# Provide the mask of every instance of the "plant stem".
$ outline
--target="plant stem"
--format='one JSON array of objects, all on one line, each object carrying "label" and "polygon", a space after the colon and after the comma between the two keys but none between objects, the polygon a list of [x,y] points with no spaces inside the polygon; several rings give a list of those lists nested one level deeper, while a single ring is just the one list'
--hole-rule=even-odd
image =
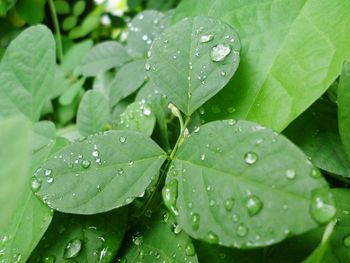
[{"label": "plant stem", "polygon": [[53,22],[54,27],[56,32],[57,38],[58,58],[61,63],[63,60],[63,50],[61,36],[59,24],[56,10],[54,5],[53,0],[48,0],[51,14]]}]

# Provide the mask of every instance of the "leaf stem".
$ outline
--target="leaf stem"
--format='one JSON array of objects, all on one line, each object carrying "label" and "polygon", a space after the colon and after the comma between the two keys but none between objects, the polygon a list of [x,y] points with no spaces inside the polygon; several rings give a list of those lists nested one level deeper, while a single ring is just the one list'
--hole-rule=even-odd
[{"label": "leaf stem", "polygon": [[48,0],[51,14],[53,22],[54,27],[56,32],[57,38],[58,57],[58,58],[61,63],[63,60],[63,50],[61,36],[60,27],[58,21],[57,13],[54,5],[53,0]]}]

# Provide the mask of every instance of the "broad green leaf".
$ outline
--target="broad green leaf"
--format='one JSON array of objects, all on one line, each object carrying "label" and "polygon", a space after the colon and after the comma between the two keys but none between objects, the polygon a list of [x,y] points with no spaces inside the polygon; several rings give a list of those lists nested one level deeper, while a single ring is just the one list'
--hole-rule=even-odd
[{"label": "broad green leaf", "polygon": [[[0,210],[1,217],[0,222],[0,262],[25,262],[47,228],[51,220],[52,215],[51,211],[36,198],[30,189],[29,183],[30,179],[30,143],[31,139],[29,127],[25,120],[17,118],[0,121],[0,137],[1,147],[0,156],[2,163],[0,170],[0,182],[1,188],[0,201],[1,205]],[[36,163],[34,155],[31,163]]]},{"label": "broad green leaf", "polygon": [[[55,43],[51,32],[45,26],[39,25],[28,28],[24,31],[10,44],[5,53],[1,63],[6,69],[2,68],[0,72],[0,81],[1,85],[0,90],[0,101],[1,115],[3,115],[3,106],[14,110],[19,111],[31,119],[35,121],[39,119],[42,107],[51,94],[51,86],[54,75],[55,67]],[[6,117],[8,112],[4,112]]]},{"label": "broad green leaf", "polygon": [[59,66],[57,65],[56,67],[51,94],[50,98],[53,99],[54,99],[60,96],[66,91],[68,90],[70,86],[69,79],[67,79],[65,71]]},{"label": "broad green leaf", "polygon": [[[126,227],[127,217],[127,210],[123,208],[106,213],[88,216],[74,215],[68,214],[56,213],[50,226],[42,240],[38,245],[30,258],[29,262],[53,262],[49,260],[52,260],[57,263],[64,262],[112,262],[122,242]],[[75,253],[69,253],[68,244],[72,244],[71,249],[76,248]],[[73,254],[78,254],[74,257],[68,258]]]},{"label": "broad green leaf", "polygon": [[72,143],[48,159],[35,174],[32,181],[41,186],[33,189],[38,197],[50,207],[59,211],[78,214],[93,214],[108,211],[131,203],[133,199],[143,193],[165,160],[165,154],[156,144],[145,135],[129,131],[111,131],[98,135],[89,137],[84,141]]},{"label": "broad green leaf", "polygon": [[109,97],[109,91],[110,83],[112,82],[114,73],[113,75],[111,72],[107,71],[98,75],[94,78],[93,85],[93,90],[95,90],[101,93],[102,94],[107,98]]},{"label": "broad green leaf", "polygon": [[301,234],[331,220],[335,213],[335,208],[326,183],[317,170],[300,150],[283,136],[252,122],[244,121],[227,120],[208,123],[195,131],[179,148],[167,177],[167,183],[163,190],[163,198],[166,204],[177,217],[179,223],[190,236],[211,243],[240,248],[248,248],[259,247],[274,244],[290,236]]},{"label": "broad green leaf", "polygon": [[151,56],[149,57],[145,66],[148,71],[150,79],[160,88],[179,109],[187,115],[191,114],[226,85],[238,67],[240,45],[238,36],[234,30],[228,25],[215,19],[207,17],[197,17],[193,18],[187,18],[170,27],[163,32],[160,36],[156,38],[150,50]]},{"label": "broad green leaf", "polygon": [[300,147],[317,167],[330,173],[344,177],[348,177],[350,173],[350,164],[340,140],[337,124],[337,109],[331,102],[323,100],[319,100],[298,118],[288,126],[284,133],[288,138]]},{"label": "broad green leaf", "polygon": [[132,19],[128,25],[127,49],[132,56],[137,57],[146,57],[148,51],[152,43],[156,36],[160,34],[169,24],[169,18],[162,13],[157,11],[150,10],[146,10],[138,14]]},{"label": "broad green leaf", "polygon": [[66,0],[57,0],[55,1],[54,2],[54,3],[57,14],[62,15],[66,15],[70,13],[71,12],[71,8],[69,4]]},{"label": "broad green leaf", "polygon": [[103,130],[110,121],[110,115],[108,101],[106,97],[99,92],[92,90],[88,90],[84,95],[80,103],[77,115],[77,125],[80,132],[83,136],[86,136],[103,131]]},{"label": "broad green leaf", "polygon": [[83,86],[85,81],[85,78],[80,78],[82,79],[79,79],[74,83],[71,84],[68,89],[65,90],[59,98],[59,103],[64,106],[71,105],[78,96],[83,90]]},{"label": "broad green leaf", "polygon": [[145,81],[147,77],[145,67],[145,60],[135,60],[125,65],[118,70],[117,74],[111,83],[109,89],[109,95],[110,103],[111,107],[117,105],[120,101],[128,96],[134,92],[139,88],[140,88]]},{"label": "broad green leaf", "polygon": [[163,211],[163,213],[158,212],[151,217],[145,225],[137,226],[132,235],[131,240],[129,240],[127,249],[122,258],[121,262],[136,262],[152,263],[157,261],[162,262],[174,262],[181,263],[190,262],[194,263],[198,262],[195,249],[191,240],[186,233],[183,232],[177,225],[171,215]]},{"label": "broad green leaf", "polygon": [[143,133],[149,136],[152,134],[155,124],[156,119],[154,114],[150,105],[144,101],[136,102],[129,105],[124,112],[120,115],[120,119],[116,124],[116,129],[138,131]]},{"label": "broad green leaf", "polygon": [[74,4],[73,9],[73,11],[74,15],[79,16],[84,12],[86,6],[86,2],[84,1],[78,1]]},{"label": "broad green leaf", "polygon": [[81,74],[80,70],[80,66],[82,62],[82,61],[88,52],[89,52],[93,45],[93,42],[90,40],[86,40],[88,41],[83,41],[77,44],[73,45],[73,47],[68,50],[68,51],[65,55],[61,66],[64,71],[65,71],[67,75],[72,74],[76,75],[74,76],[78,76]]},{"label": "broad green leaf", "polygon": [[92,32],[95,28],[97,28],[100,22],[100,15],[93,12],[92,12],[84,19],[81,25],[72,29],[69,33],[69,38],[74,39],[81,38],[87,35]]},{"label": "broad green leaf", "polygon": [[338,88],[338,113],[339,131],[342,142],[347,153],[348,158],[350,161],[350,62],[345,62],[343,66],[343,70],[340,77],[340,82]]},{"label": "broad green leaf", "polygon": [[52,122],[48,121],[40,121],[42,122],[35,123],[33,127],[32,142],[32,147],[31,147],[33,152],[37,151],[41,149],[49,144],[54,142],[56,138],[56,130],[55,126]]},{"label": "broad green leaf", "polygon": [[125,48],[119,43],[115,41],[106,41],[97,45],[91,49],[84,59],[81,66],[81,70],[83,75],[87,77],[91,76],[95,76],[103,72],[116,67],[121,66],[130,60],[130,57],[127,52]]},{"label": "broad green leaf", "polygon": [[341,0],[300,0],[290,1],[268,0],[253,0],[249,1],[239,0],[183,0],[174,14],[174,21],[179,21],[183,18],[190,16],[207,15],[222,19],[236,29],[241,40],[243,48],[239,70],[228,86],[206,105],[203,118],[207,120],[235,118],[252,120],[279,131],[283,130],[287,125],[322,95],[339,74],[344,58],[350,58],[350,27],[345,26],[350,24],[350,2]]}]

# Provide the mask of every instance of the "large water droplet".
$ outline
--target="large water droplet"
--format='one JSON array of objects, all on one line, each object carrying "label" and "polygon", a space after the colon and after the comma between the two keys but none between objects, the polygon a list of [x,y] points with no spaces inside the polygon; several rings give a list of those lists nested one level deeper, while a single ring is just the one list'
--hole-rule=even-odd
[{"label": "large water droplet", "polygon": [[252,216],[256,215],[257,214],[262,210],[263,206],[263,202],[257,196],[253,195],[251,196],[249,196],[246,201],[246,205],[248,212],[249,215]]},{"label": "large water droplet", "polygon": [[343,239],[343,243],[345,247],[350,247],[350,235],[347,236]]},{"label": "large water droplet", "polygon": [[311,201],[311,214],[314,219],[320,224],[324,224],[328,222],[335,216],[336,210],[335,206],[333,205],[333,201],[330,192],[326,189],[317,189],[312,192]]},{"label": "large water droplet", "polygon": [[236,233],[239,237],[243,237],[247,235],[248,231],[248,228],[242,223],[241,223],[237,225],[236,229]]},{"label": "large water droplet", "polygon": [[229,55],[231,51],[231,47],[227,45],[223,44],[219,44],[215,46],[211,49],[211,51],[210,56],[212,61],[217,62],[223,61]]},{"label": "large water droplet", "polygon": [[33,192],[38,192],[40,190],[42,182],[41,184],[41,180],[35,177],[33,177],[31,184],[31,188]]},{"label": "large water droplet", "polygon": [[214,232],[210,231],[209,231],[207,235],[208,243],[213,244],[219,243],[218,242],[219,238],[218,237]]},{"label": "large water droplet", "polygon": [[176,201],[178,194],[178,181],[174,179],[165,185],[162,191],[162,195],[164,203],[176,216],[178,212],[176,206]]},{"label": "large water droplet", "polygon": [[224,206],[226,210],[227,211],[231,211],[233,208],[235,199],[233,198],[228,198],[226,201],[225,199]]},{"label": "large water droplet", "polygon": [[258,159],[258,155],[255,153],[253,152],[249,152],[244,155],[244,160],[246,163],[251,165],[252,164],[256,163]]},{"label": "large water droplet", "polygon": [[77,239],[74,239],[69,242],[68,243],[65,248],[63,258],[66,259],[70,259],[76,257],[80,252],[82,247],[82,243],[81,240]]},{"label": "large water droplet", "polygon": [[197,213],[193,213],[191,217],[191,221],[192,229],[194,230],[198,230],[200,223],[200,215]]},{"label": "large water droplet", "polygon": [[287,169],[285,174],[287,178],[288,179],[292,180],[295,179],[296,175],[295,171],[292,169]]},{"label": "large water droplet", "polygon": [[214,39],[214,35],[213,34],[209,34],[207,35],[202,35],[199,40],[200,43],[205,43],[209,42]]},{"label": "large water droplet", "polygon": [[185,248],[185,252],[187,256],[194,256],[196,252],[195,253],[195,248],[192,242],[191,241],[187,241],[189,242],[187,243]]},{"label": "large water droplet", "polygon": [[81,162],[81,166],[85,169],[89,168],[91,164],[92,163],[88,160],[84,160]]}]

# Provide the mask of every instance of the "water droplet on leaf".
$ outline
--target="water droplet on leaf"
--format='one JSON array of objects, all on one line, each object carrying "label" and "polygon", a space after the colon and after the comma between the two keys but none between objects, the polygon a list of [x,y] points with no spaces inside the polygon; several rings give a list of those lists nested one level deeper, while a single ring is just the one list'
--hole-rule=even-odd
[{"label": "water droplet on leaf", "polygon": [[320,224],[324,224],[328,222],[335,216],[336,210],[335,206],[333,205],[333,201],[331,195],[328,190],[329,189],[317,189],[312,192],[311,201],[311,214],[314,219]]},{"label": "water droplet on leaf", "polygon": [[218,242],[219,238],[218,237],[216,234],[211,231],[209,231],[207,235],[208,241],[208,243],[213,244],[219,243]]},{"label": "water droplet on leaf", "polygon": [[246,207],[250,216],[253,216],[257,214],[262,210],[263,206],[263,202],[257,196],[253,195],[251,197],[250,195],[246,201]]},{"label": "water droplet on leaf", "polygon": [[211,51],[210,56],[212,61],[216,62],[220,62],[224,60],[229,55],[231,51],[231,47],[227,45],[223,44],[219,44],[215,46],[211,49]]},{"label": "water droplet on leaf", "polygon": [[33,192],[38,192],[40,190],[41,186],[41,180],[37,178],[34,177],[32,180],[31,184],[31,188]]},{"label": "water droplet on leaf", "polygon": [[231,211],[233,208],[235,199],[234,198],[230,198],[226,200],[225,199],[224,206],[226,210],[227,211]]},{"label": "water droplet on leaf", "polygon": [[200,215],[197,213],[193,213],[191,217],[191,221],[192,229],[194,230],[198,230],[200,223]]},{"label": "water droplet on leaf", "polygon": [[185,248],[185,252],[187,256],[194,256],[196,252],[195,253],[195,248],[192,242],[190,241],[189,240]]},{"label": "water droplet on leaf", "polygon": [[77,256],[80,252],[82,248],[82,244],[81,240],[77,239],[76,239],[69,241],[65,248],[63,258],[66,259],[71,259]]},{"label": "water droplet on leaf", "polygon": [[208,34],[210,35],[202,35],[199,40],[200,43],[205,43],[209,42],[214,39],[214,35],[212,34]]},{"label": "water droplet on leaf", "polygon": [[258,159],[258,155],[256,153],[252,152],[249,152],[245,154],[244,157],[244,161],[248,164],[250,165],[256,163]]},{"label": "water droplet on leaf", "polygon": [[162,191],[162,195],[164,203],[176,216],[177,214],[177,208],[175,207],[178,194],[178,182],[177,180],[173,180],[171,181],[165,185]]},{"label": "water droplet on leaf", "polygon": [[287,169],[285,174],[287,178],[288,179],[293,180],[296,176],[296,174],[294,170],[292,169],[288,169],[288,171]]},{"label": "water droplet on leaf", "polygon": [[244,237],[246,236],[248,232],[248,228],[242,223],[241,223],[237,225],[236,230],[236,234],[240,237]]},{"label": "water droplet on leaf", "polygon": [[81,162],[81,166],[86,169],[90,167],[91,163],[89,160],[84,160]]}]

